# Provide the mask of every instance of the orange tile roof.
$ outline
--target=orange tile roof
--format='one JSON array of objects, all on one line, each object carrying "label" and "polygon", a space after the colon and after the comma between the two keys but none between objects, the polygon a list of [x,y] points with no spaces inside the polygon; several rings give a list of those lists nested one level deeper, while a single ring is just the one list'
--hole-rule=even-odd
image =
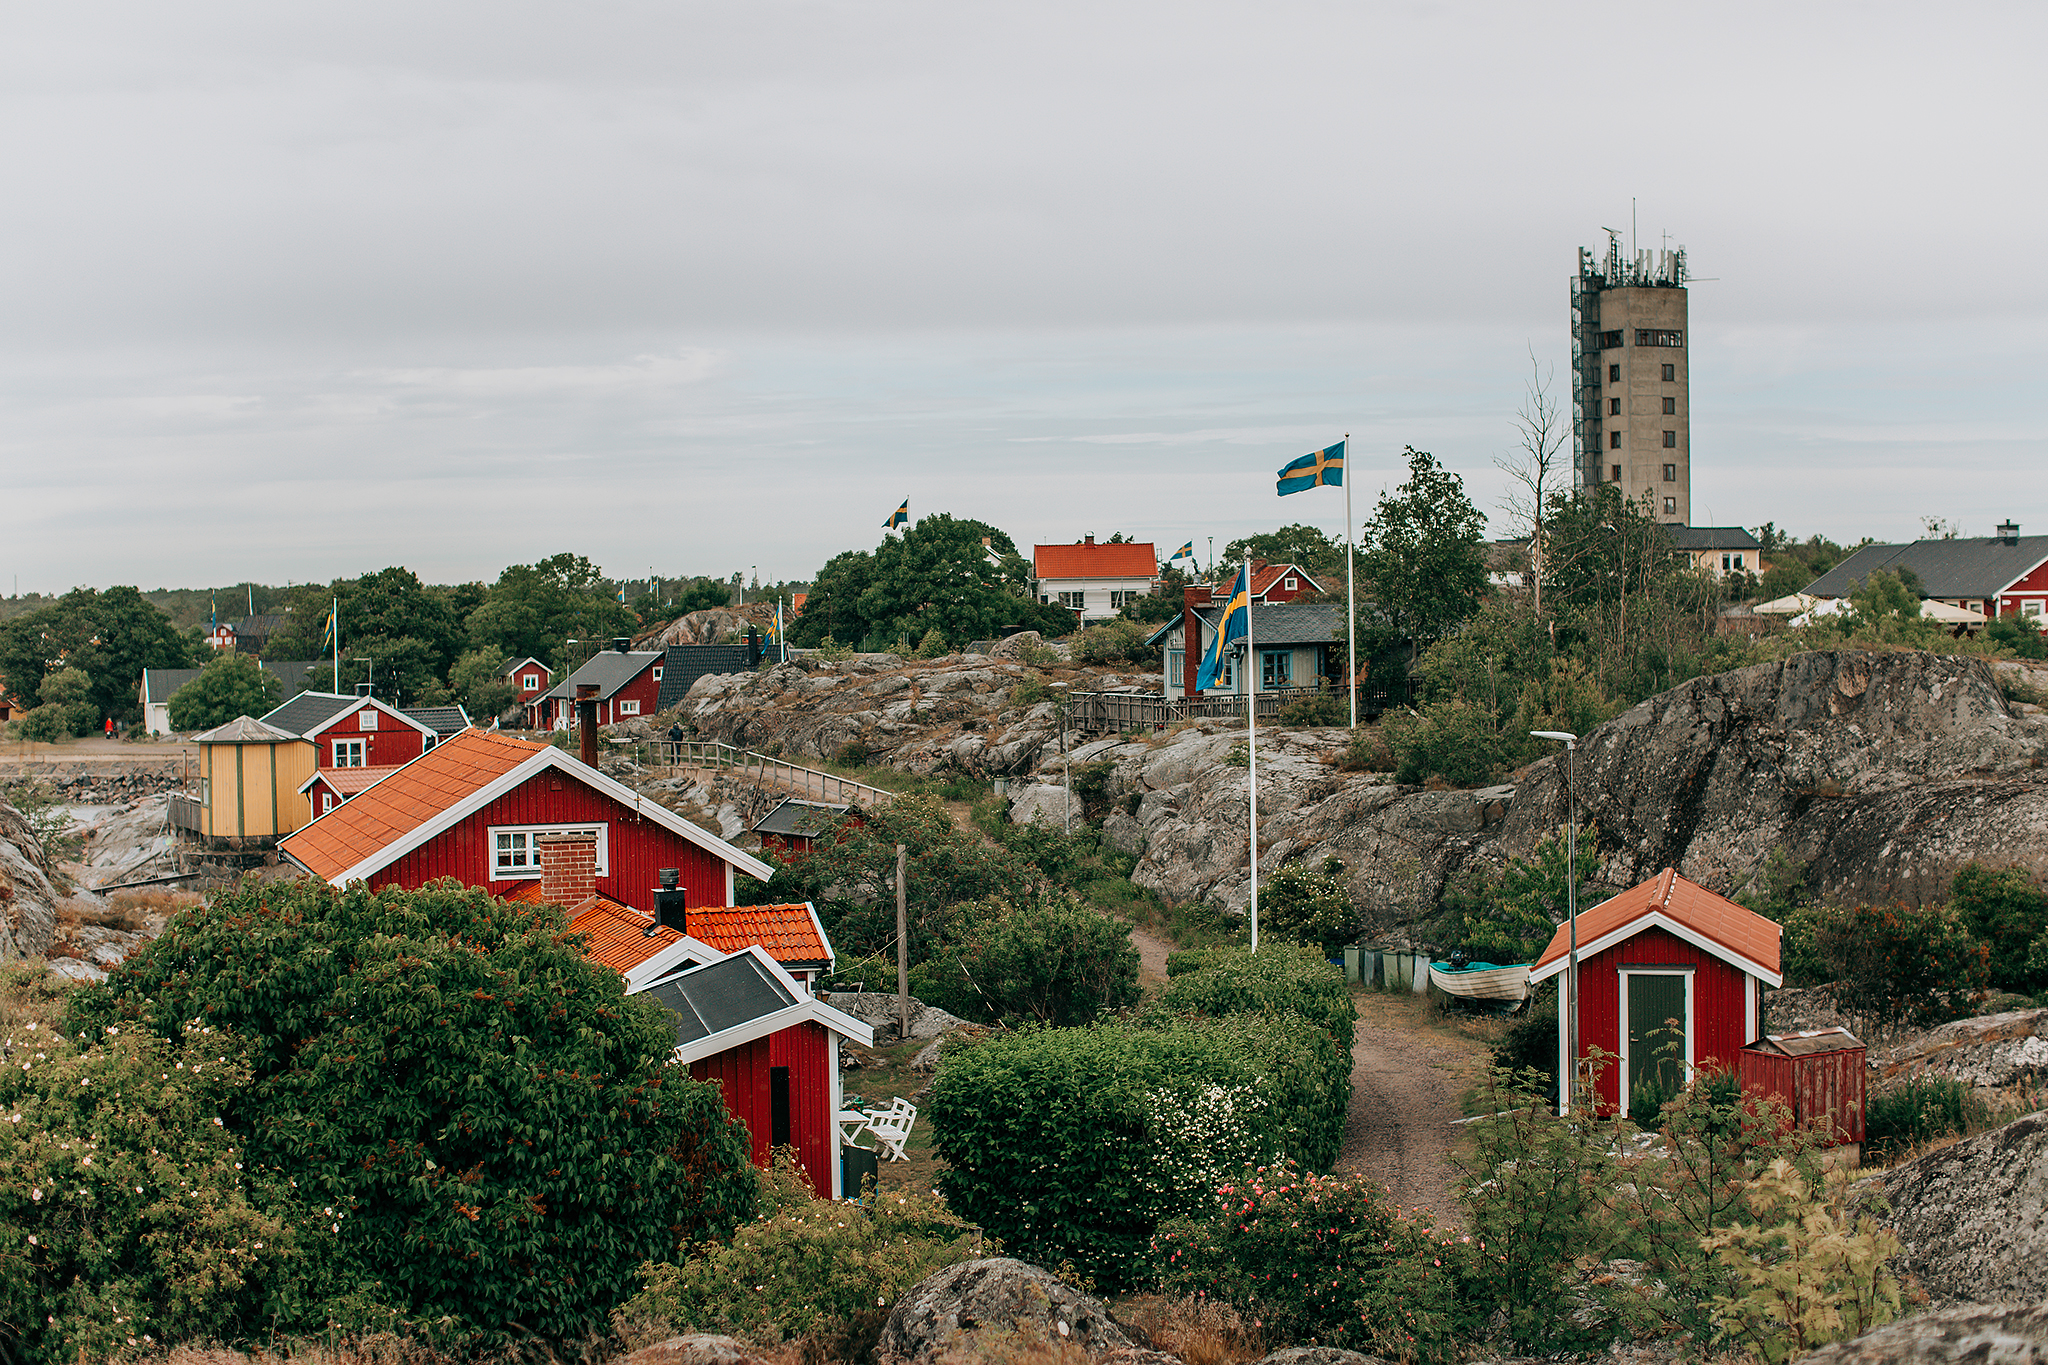
[{"label": "orange tile roof", "polygon": [[1123,542],[1110,544],[1034,545],[1034,574],[1041,579],[1117,578],[1154,578],[1158,573],[1155,545],[1148,542]]},{"label": "orange tile roof", "polygon": [[493,732],[473,728],[457,734],[280,843],[278,847],[321,879],[330,879],[360,864],[532,757],[546,747]]},{"label": "orange tile roof", "polygon": [[[1693,932],[1722,950],[1718,955],[1740,959],[1762,967],[1774,975],[1780,972],[1780,926],[1738,904],[1668,870],[1578,915],[1578,937],[1582,958],[1587,946],[1609,937],[1636,920],[1657,913]],[[1569,925],[1560,925],[1532,969],[1536,971],[1567,956],[1569,949]]]},{"label": "orange tile roof", "polygon": [[820,932],[809,905],[801,904],[690,908],[686,919],[690,936],[724,953],[733,953],[755,944],[762,946],[774,960],[783,965],[829,961],[832,955]]},{"label": "orange tile roof", "polygon": [[404,765],[372,765],[348,768],[321,768],[316,774],[319,780],[337,793],[348,795],[357,794],[396,772]]},{"label": "orange tile roof", "polygon": [[[672,929],[654,923],[653,917],[597,893],[569,911],[571,931],[589,936],[589,944],[584,957],[613,968],[623,974],[680,940],[682,936]],[[651,935],[647,931],[650,926],[655,930]]]}]

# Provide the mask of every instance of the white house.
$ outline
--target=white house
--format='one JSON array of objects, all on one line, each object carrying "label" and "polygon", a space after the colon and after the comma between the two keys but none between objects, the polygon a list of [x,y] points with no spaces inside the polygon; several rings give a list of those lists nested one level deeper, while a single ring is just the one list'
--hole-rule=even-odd
[{"label": "white house", "polygon": [[1119,542],[1099,544],[1090,536],[1072,544],[1034,546],[1034,573],[1038,598],[1042,604],[1063,606],[1077,612],[1082,623],[1115,617],[1127,603],[1156,591],[1159,575],[1155,544],[1147,542]]}]

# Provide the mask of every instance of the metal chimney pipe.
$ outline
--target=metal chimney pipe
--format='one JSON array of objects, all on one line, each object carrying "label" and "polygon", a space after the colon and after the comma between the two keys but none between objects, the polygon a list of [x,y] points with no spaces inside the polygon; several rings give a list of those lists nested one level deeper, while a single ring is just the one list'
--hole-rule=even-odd
[{"label": "metal chimney pipe", "polygon": [[597,746],[597,684],[577,684],[576,701],[580,739],[580,756],[583,762],[593,768],[598,767]]}]

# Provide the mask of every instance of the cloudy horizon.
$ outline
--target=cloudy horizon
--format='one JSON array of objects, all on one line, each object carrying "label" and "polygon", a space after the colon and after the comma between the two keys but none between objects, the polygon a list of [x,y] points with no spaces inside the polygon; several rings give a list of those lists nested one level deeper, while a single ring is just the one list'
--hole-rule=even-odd
[{"label": "cloudy horizon", "polygon": [[2032,69],[2048,16],[2022,4],[1837,9],[1739,4],[1622,19],[1596,5],[1048,5],[1025,12],[932,4],[367,5],[323,15],[213,2],[164,9],[131,4],[15,11],[0,56],[0,169],[6,176],[0,459],[9,514],[0,574],[24,591],[325,580],[403,563],[431,582],[469,581],[567,549],[622,577],[655,572],[805,578],[840,550],[873,547],[895,503],[992,521],[1025,545],[1122,532],[1171,548],[1307,520],[1341,534],[1340,495],[1272,496],[1280,463],[1351,432],[1356,515],[1400,477],[1403,445],[1432,450],[1495,519],[1533,357],[1568,394],[1567,290],[1578,247],[1603,248],[1605,233],[1689,248],[1694,521],[1907,540],[1932,516],[1984,535],[2003,518],[2045,529],[2039,372],[2048,337],[2048,281],[2031,242],[2043,192],[2028,166],[2048,102]]}]

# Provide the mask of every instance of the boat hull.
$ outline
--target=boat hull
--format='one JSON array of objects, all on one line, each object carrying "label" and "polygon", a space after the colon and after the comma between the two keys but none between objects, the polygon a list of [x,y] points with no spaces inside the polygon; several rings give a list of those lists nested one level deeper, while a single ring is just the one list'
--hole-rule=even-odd
[{"label": "boat hull", "polygon": [[1518,1002],[1526,998],[1529,990],[1529,964],[1522,964],[1479,970],[1453,971],[1432,962],[1430,970],[1431,983],[1444,993],[1467,999]]}]

